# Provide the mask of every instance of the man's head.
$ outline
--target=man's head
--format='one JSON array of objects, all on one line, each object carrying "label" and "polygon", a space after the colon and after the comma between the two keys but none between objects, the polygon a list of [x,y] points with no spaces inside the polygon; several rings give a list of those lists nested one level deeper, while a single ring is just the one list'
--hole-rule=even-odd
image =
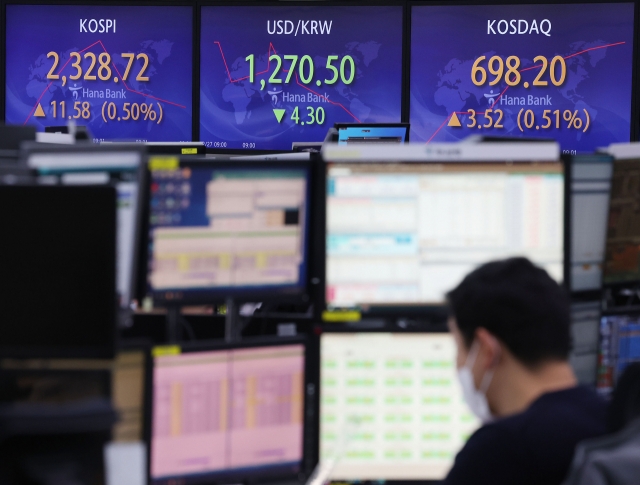
[{"label": "man's head", "polygon": [[457,343],[458,351],[457,367],[471,366],[476,387],[481,389],[483,378],[488,373],[495,374],[493,387],[513,385],[511,376],[535,371],[546,364],[556,362],[566,363],[571,347],[569,302],[565,291],[543,270],[524,258],[513,258],[483,265],[467,275],[461,283],[447,295],[451,311],[449,325]]}]

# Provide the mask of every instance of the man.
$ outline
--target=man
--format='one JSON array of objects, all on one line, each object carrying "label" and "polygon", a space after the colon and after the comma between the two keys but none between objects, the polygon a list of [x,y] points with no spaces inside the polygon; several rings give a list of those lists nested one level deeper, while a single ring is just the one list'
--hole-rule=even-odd
[{"label": "man", "polygon": [[448,296],[451,309],[449,325],[458,347],[457,364],[460,380],[466,400],[472,410],[484,423],[472,436],[457,456],[454,465],[445,481],[446,485],[552,485],[561,483],[568,471],[577,442],[606,433],[606,404],[592,391],[579,385],[568,361],[571,342],[569,303],[564,290],[544,271],[522,257],[487,264],[473,271]]}]

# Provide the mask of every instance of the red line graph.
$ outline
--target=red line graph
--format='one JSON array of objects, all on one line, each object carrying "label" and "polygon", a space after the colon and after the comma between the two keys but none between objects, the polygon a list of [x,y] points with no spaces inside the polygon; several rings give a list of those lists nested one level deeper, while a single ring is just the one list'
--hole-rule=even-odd
[{"label": "red line graph", "polygon": [[[296,84],[329,103],[336,106],[339,106],[359,123],[362,122],[342,104],[337,102],[332,101],[323,95],[314,91],[304,84],[300,83],[298,76],[298,73],[295,73]],[[236,83],[250,78],[250,76],[246,76],[234,80],[231,75],[221,43],[218,40],[213,43],[218,45],[227,73],[229,79],[231,83]],[[265,70],[255,73],[256,76],[268,73],[270,70],[270,58],[267,62],[267,67]],[[272,50],[275,55],[277,52],[272,43],[270,43],[267,55],[270,57]],[[283,69],[283,72],[290,72],[286,69]]]},{"label": "red line graph", "polygon": [[[623,41],[590,48],[563,57],[565,60],[585,53],[590,51],[621,45],[627,43]],[[427,140],[426,144],[429,144],[433,139],[450,120],[454,113],[457,115],[468,115],[469,111],[464,112],[454,112],[448,115],[444,121],[431,137]],[[511,86],[507,86],[495,100],[489,109],[493,109],[508,89]],[[520,70],[517,72],[522,72],[542,67],[542,64],[538,64]],[[482,115],[486,112],[478,112],[476,114]]]},{"label": "red line graph", "polygon": [[[182,105],[166,100],[147,94],[135,90],[129,87],[123,79],[121,74],[112,59],[111,64],[117,73],[124,86],[127,91],[152,99],[176,106],[184,109],[186,106]],[[53,84],[52,80],[42,92],[28,116],[23,124],[25,126],[37,108],[43,96]],[[99,40],[77,52],[82,53],[100,43],[104,52],[109,53],[101,40]],[[58,71],[56,75],[60,75],[71,61],[71,56]]]}]

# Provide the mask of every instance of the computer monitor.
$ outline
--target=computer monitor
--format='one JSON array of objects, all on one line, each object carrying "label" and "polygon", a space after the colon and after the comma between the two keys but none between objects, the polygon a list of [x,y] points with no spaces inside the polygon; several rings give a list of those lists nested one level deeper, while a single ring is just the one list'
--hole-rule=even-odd
[{"label": "computer monitor", "polygon": [[381,123],[377,124],[344,124],[336,123],[334,126],[338,133],[338,137],[337,141],[339,145],[368,143],[379,144],[394,144],[405,143],[409,141],[409,124],[405,123],[385,124]]},{"label": "computer monitor", "polygon": [[328,128],[337,122],[356,123],[400,123],[402,113],[404,8],[401,3],[393,1],[364,5],[360,2],[262,2],[258,4],[252,2],[202,6],[200,19],[200,138],[208,148],[219,150],[291,150],[292,142],[323,142]]},{"label": "computer monitor", "polygon": [[254,301],[298,299],[307,294],[310,275],[310,246],[312,165],[310,161],[272,162],[267,164],[261,161],[216,161],[167,158],[150,159],[149,207],[146,281],[148,294],[161,304],[210,303],[228,298],[250,298]]},{"label": "computer monitor", "polygon": [[[559,161],[500,161],[483,158],[449,161],[444,157],[434,156],[432,161],[403,161],[401,153],[395,160],[368,162],[363,151],[363,158],[333,162],[327,157],[326,238],[326,303],[331,308],[358,307],[367,311],[382,307],[405,307],[444,304],[446,292],[454,288],[469,271],[488,261],[523,255],[548,271],[559,282],[563,277],[564,245],[564,185],[563,164]],[[465,150],[473,153],[474,145],[464,147],[450,145],[437,149],[456,153]],[[425,150],[421,160],[429,160]]]},{"label": "computer monitor", "polygon": [[571,328],[572,346],[569,361],[580,384],[595,387],[596,383],[597,366],[599,343],[599,335],[600,319],[602,314],[601,305],[601,298],[595,298],[595,294],[592,300],[575,298],[571,305]]},{"label": "computer monitor", "polygon": [[150,483],[157,485],[176,483],[209,483],[216,482],[235,483],[256,478],[295,477],[302,469],[304,450],[303,442],[305,398],[306,354],[305,345],[301,339],[282,339],[278,342],[273,340],[258,344],[241,344],[225,347],[206,345],[183,347],[179,355],[156,355],[153,360],[153,387],[150,446]]},{"label": "computer monitor", "polygon": [[34,126],[41,132],[47,127],[65,125],[71,118],[79,125],[84,125],[97,142],[105,140],[157,141],[189,141],[193,140],[194,5],[168,5],[164,2],[148,2],[144,5],[125,5],[69,2],[73,4],[44,4],[37,2],[30,4],[16,0],[4,3],[3,28],[6,51],[4,59],[5,79],[5,120],[9,123]]},{"label": "computer monitor", "polygon": [[68,358],[72,357],[111,358],[115,351],[116,325],[116,214],[117,195],[115,188],[107,186],[0,186],[0,204],[7,209],[2,218],[2,236],[0,240],[0,253],[3,257],[0,279],[0,292],[3,296],[1,312],[3,327],[0,343],[0,357],[33,358]]},{"label": "computer monitor", "polygon": [[638,184],[640,179],[640,159],[616,159],[613,163],[613,169],[609,204],[603,278],[603,283],[606,287],[621,286],[632,286],[640,283],[640,213],[637,209],[640,205],[640,192]]},{"label": "computer monitor", "polygon": [[459,2],[414,2],[411,7],[409,120],[411,124],[411,140],[427,143],[460,141],[470,134],[551,138],[559,141],[564,154],[586,154],[615,142],[628,142],[635,136],[634,71],[636,55],[634,51],[636,6],[635,2],[513,2],[482,2],[494,4],[463,4]]},{"label": "computer monitor", "polygon": [[37,170],[39,183],[43,185],[111,185],[115,187],[118,195],[117,225],[117,285],[120,309],[126,312],[138,298],[136,294],[135,253],[137,242],[141,235],[142,211],[144,193],[139,190],[146,156],[144,145],[132,144],[97,145],[93,144],[65,145],[46,145],[35,143],[25,145],[21,155],[22,159],[27,166]]},{"label": "computer monitor", "polygon": [[640,311],[633,311],[608,312],[603,315],[600,322],[600,344],[598,360],[597,391],[602,395],[609,396],[614,388],[618,379],[628,364],[635,362],[640,362]]},{"label": "computer monitor", "polygon": [[320,427],[319,436],[320,462],[336,460],[329,477],[334,480],[442,480],[452,465],[456,454],[479,424],[464,402],[456,374],[456,350],[453,336],[448,333],[341,332],[328,330],[320,334]]},{"label": "computer monitor", "polygon": [[36,130],[30,126],[0,125],[0,154],[7,150],[14,151],[17,153],[20,148],[20,144],[24,141],[35,141],[36,137]]},{"label": "computer monitor", "polygon": [[609,207],[609,197],[613,167],[613,158],[607,155],[579,155],[568,158],[571,175],[571,192],[568,198],[568,210],[570,229],[569,253],[567,273],[565,278],[572,293],[583,294],[590,292],[598,292],[602,286],[602,269],[604,257]]}]

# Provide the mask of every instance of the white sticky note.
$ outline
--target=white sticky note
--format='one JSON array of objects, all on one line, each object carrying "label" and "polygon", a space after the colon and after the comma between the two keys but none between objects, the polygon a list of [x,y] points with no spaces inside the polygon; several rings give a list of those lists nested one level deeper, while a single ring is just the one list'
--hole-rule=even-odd
[{"label": "white sticky note", "polygon": [[142,442],[123,443],[117,442],[111,442],[106,445],[104,451],[106,485],[146,485],[146,445]]}]

